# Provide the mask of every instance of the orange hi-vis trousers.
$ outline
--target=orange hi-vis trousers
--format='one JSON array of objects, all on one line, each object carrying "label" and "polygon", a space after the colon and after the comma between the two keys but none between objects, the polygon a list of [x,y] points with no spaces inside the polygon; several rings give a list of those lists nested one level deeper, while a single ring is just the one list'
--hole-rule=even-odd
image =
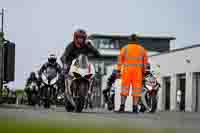
[{"label": "orange hi-vis trousers", "polygon": [[141,96],[142,94],[143,79],[144,77],[145,66],[147,63],[147,53],[145,49],[141,46],[137,44],[130,44],[128,45],[120,51],[118,69],[121,70],[122,79],[121,94],[123,96],[128,96],[129,94],[130,87],[132,86],[132,91],[131,95],[134,96]]},{"label": "orange hi-vis trousers", "polygon": [[121,95],[124,96],[129,96],[130,87],[131,89],[132,87],[131,94],[133,96],[141,96],[142,92],[142,81],[141,76],[142,78],[142,72],[136,68],[137,69],[132,69],[132,70],[130,69],[123,73],[122,76],[121,91]]}]

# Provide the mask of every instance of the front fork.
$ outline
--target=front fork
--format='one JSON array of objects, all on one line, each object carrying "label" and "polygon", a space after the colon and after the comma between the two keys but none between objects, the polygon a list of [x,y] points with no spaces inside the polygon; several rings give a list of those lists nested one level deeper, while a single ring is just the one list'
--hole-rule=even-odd
[{"label": "front fork", "polygon": [[146,98],[145,98],[148,91],[145,89],[144,90],[141,97],[141,101],[142,103],[149,112],[150,110],[150,109],[148,105],[147,106]]},{"label": "front fork", "polygon": [[[145,88],[142,94],[141,99],[142,103],[149,112],[151,109],[148,105],[147,102],[149,101],[146,100],[146,96],[148,92],[147,88],[146,90]],[[150,92],[150,97],[152,95],[157,95],[158,90],[153,90],[155,91]],[[156,97],[157,97],[158,96],[156,96]]]}]

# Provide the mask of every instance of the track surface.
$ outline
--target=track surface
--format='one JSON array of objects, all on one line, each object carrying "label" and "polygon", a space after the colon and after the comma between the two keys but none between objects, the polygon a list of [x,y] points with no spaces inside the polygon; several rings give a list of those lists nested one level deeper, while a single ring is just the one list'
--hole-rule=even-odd
[{"label": "track surface", "polygon": [[158,112],[154,114],[145,113],[145,114],[139,113],[141,114],[123,113],[119,113],[109,112],[105,110],[101,109],[97,109],[85,111],[81,113],[70,113],[65,111],[64,107],[58,107],[55,109],[50,109],[36,108],[27,106],[17,105],[19,106],[13,105],[0,105],[0,117],[11,117],[16,118],[21,120],[25,119],[32,120],[53,120],[51,121],[58,120],[64,122],[70,122],[68,121],[78,122],[82,121],[86,122],[90,122],[94,123],[100,127],[104,127],[114,123],[119,124],[124,127],[127,127],[135,125],[139,125],[143,127],[143,126],[147,128],[200,128],[200,113],[189,113],[185,112],[181,113],[175,112]]}]

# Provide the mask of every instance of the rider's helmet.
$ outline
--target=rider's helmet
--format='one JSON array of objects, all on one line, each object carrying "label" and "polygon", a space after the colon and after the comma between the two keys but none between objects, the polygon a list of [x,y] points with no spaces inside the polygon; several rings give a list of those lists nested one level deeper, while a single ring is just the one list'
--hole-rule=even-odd
[{"label": "rider's helmet", "polygon": [[57,60],[57,58],[55,54],[50,54],[48,58],[48,62],[51,64],[55,64]]},{"label": "rider's helmet", "polygon": [[73,41],[74,39],[74,44],[75,44],[77,48],[79,48],[83,47],[84,44],[85,46],[85,42],[87,38],[87,34],[85,30],[83,29],[79,29],[74,32],[74,36]]},{"label": "rider's helmet", "polygon": [[32,79],[36,78],[36,73],[35,72],[31,72],[30,75],[31,80]]},{"label": "rider's helmet", "polygon": [[120,72],[117,67],[117,65],[115,65],[113,71],[112,70],[112,75],[115,75],[116,78],[120,78]]}]

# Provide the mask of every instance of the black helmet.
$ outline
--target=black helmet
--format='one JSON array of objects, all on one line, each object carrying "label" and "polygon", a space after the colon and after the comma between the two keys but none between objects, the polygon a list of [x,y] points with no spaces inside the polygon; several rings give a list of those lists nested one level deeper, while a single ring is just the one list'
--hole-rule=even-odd
[{"label": "black helmet", "polygon": [[48,62],[52,64],[56,63],[57,59],[56,55],[52,54],[50,54],[48,58]]},{"label": "black helmet", "polygon": [[30,78],[36,78],[36,73],[35,72],[31,72],[30,74]]}]

